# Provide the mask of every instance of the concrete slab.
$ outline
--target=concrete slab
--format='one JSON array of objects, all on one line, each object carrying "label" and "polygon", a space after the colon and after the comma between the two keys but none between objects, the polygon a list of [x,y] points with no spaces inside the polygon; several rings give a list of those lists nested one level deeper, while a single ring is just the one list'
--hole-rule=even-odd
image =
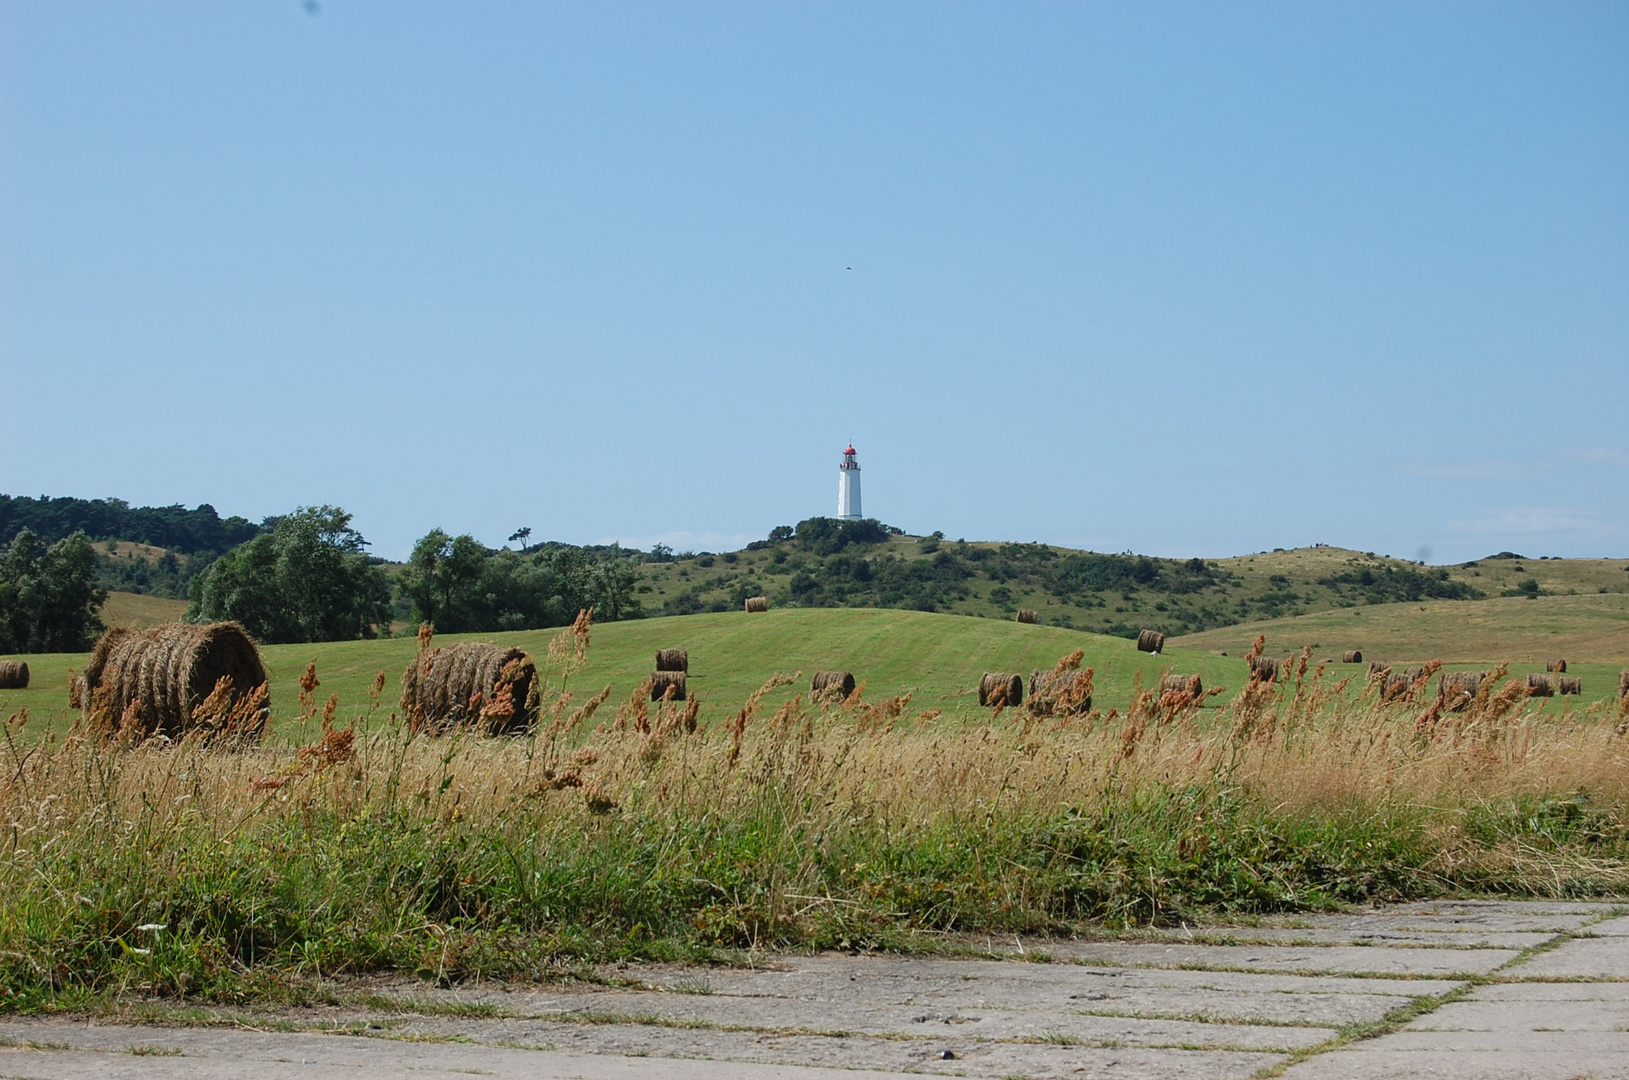
[{"label": "concrete slab", "polygon": [[1629,1064],[1629,1032],[1518,1030],[1477,1030],[1422,1031],[1403,1030],[1372,1041],[1372,1048],[1393,1051],[1452,1051],[1468,1056],[1499,1053],[1550,1055],[1560,1058],[1581,1052],[1596,1053],[1608,1052]]},{"label": "concrete slab", "polygon": [[1519,950],[1541,945],[1556,936],[1554,931],[1493,931],[1471,926],[1436,928],[1386,928],[1359,923],[1343,928],[1270,927],[1200,928],[1161,931],[1153,936],[1165,941],[1208,944],[1271,943],[1299,946],[1357,945],[1410,946],[1422,945],[1441,948],[1499,948]]},{"label": "concrete slab", "polygon": [[1581,1031],[1609,1032],[1629,1030],[1629,999],[1611,1000],[1574,998],[1565,1000],[1464,1000],[1448,1003],[1408,1024],[1404,1030],[1417,1031],[1500,1031],[1574,1032]]},{"label": "concrete slab", "polygon": [[1629,916],[1621,916],[1616,918],[1598,922],[1588,927],[1588,933],[1599,936],[1629,936]]},{"label": "concrete slab", "polygon": [[1562,1057],[1544,1053],[1474,1052],[1382,1049],[1366,1045],[1361,1049],[1342,1049],[1313,1057],[1292,1067],[1281,1074],[1286,1080],[1629,1080],[1629,1064],[1610,1051],[1581,1049]]},{"label": "concrete slab", "polygon": [[[1075,1010],[1051,1001],[1041,1007],[990,1008],[966,1004],[894,1005],[851,993],[842,1001],[753,996],[616,992],[528,996],[520,1012],[523,1018],[585,1024],[634,1019],[641,1023],[679,1024],[807,1033],[845,1032],[859,1035],[921,1038],[947,1032],[973,1038],[1017,1041],[1067,1038],[1085,1043],[1137,1046],[1223,1046],[1252,1049],[1285,1050],[1315,1045],[1335,1035],[1333,1027],[1287,1026],[1103,1016]],[[462,1036],[468,1033],[455,1025],[454,1032]],[[1348,1022],[1331,1016],[1331,1023]]]},{"label": "concrete slab", "polygon": [[1407,902],[1376,910],[1391,914],[1447,914],[1452,915],[1475,914],[1547,915],[1572,914],[1600,917],[1625,908],[1625,901],[1576,901],[1480,899],[1456,899]]},{"label": "concrete slab", "polygon": [[1100,943],[1060,946],[1052,949],[1053,955],[1078,963],[1210,969],[1444,977],[1489,973],[1518,956],[1518,949],[1449,949],[1330,946],[1326,947],[1290,947],[1266,945],[1211,946],[1150,943]]},{"label": "concrete slab", "polygon": [[1534,956],[1502,973],[1511,978],[1556,977],[1582,977],[1600,979],[1629,979],[1629,937],[1606,937],[1602,938],[1579,938],[1568,941],[1554,949]]},{"label": "concrete slab", "polygon": [[36,1021],[0,1023],[0,1037],[46,1039],[69,1049],[0,1048],[0,1076],[33,1080],[143,1080],[166,1077],[188,1080],[353,1080],[365,1070],[369,1080],[463,1080],[473,1074],[508,1080],[840,1080],[885,1080],[899,1073],[653,1058],[626,1058],[482,1046],[408,1042],[329,1035],[222,1030],[72,1025]]},{"label": "concrete slab", "polygon": [[1493,910],[1448,911],[1406,913],[1378,912],[1373,914],[1296,916],[1285,920],[1285,924],[1344,929],[1411,931],[1420,930],[1441,933],[1472,931],[1493,932],[1539,932],[1556,933],[1578,930],[1602,920],[1604,912],[1538,914],[1506,912]]},{"label": "concrete slab", "polygon": [[1618,1001],[1629,1002],[1629,982],[1587,982],[1570,980],[1557,982],[1503,982],[1479,986],[1469,998],[1474,1000],[1540,1002],[1563,1001]]},{"label": "concrete slab", "polygon": [[622,977],[656,987],[690,992],[817,997],[826,996],[852,997],[861,981],[870,1000],[917,1001],[920,994],[1017,994],[1020,1001],[1059,1000],[1038,995],[1068,995],[1083,987],[1128,986],[1202,988],[1229,991],[1351,994],[1440,995],[1462,985],[1458,980],[1368,978],[1245,971],[1096,966],[1077,963],[1016,963],[1009,961],[822,954],[817,956],[776,958],[775,967],[698,969],[671,965],[634,965],[616,972]]},{"label": "concrete slab", "polygon": [[[47,1037],[74,1050],[0,1050],[0,1075],[32,1077],[212,1077],[280,1080],[284,1077],[356,1077],[358,1069],[368,1069],[369,1079],[474,1074],[507,1077],[670,1077],[680,1080],[881,1078],[907,1072],[997,1077],[1019,1074],[1035,1078],[1099,1076],[1139,1080],[1143,1078],[1244,1078],[1281,1058],[1275,1055],[1226,1051],[1079,1047],[1070,1045],[987,1042],[952,1037],[941,1040],[884,1040],[765,1035],[678,1029],[548,1024],[529,1021],[486,1022],[477,1027],[510,1044],[411,1042],[402,1038],[440,1029],[439,1020],[415,1025],[384,1038],[215,1030],[53,1025],[33,1020],[31,1038]],[[15,1037],[19,1024],[4,1023],[0,1033]]]}]

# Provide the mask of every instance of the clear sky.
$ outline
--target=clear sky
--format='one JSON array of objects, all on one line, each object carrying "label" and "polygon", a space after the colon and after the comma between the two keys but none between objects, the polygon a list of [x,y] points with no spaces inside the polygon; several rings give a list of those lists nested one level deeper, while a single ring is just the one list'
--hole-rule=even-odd
[{"label": "clear sky", "polygon": [[211,504],[254,519],[316,502],[344,505],[380,554],[398,558],[435,525],[497,545],[521,525],[540,538],[720,550],[835,507],[839,453],[850,438],[860,452],[866,512],[913,532],[1210,557],[1319,542],[1445,562],[1511,549],[1529,555],[1629,555],[1629,4],[1534,3],[426,3],[391,0],[0,3],[0,492]]}]

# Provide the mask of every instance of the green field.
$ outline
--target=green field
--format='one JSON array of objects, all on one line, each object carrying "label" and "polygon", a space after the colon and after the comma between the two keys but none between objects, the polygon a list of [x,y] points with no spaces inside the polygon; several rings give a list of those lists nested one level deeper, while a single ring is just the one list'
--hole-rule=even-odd
[{"label": "green field", "polygon": [[[1139,679],[1147,687],[1166,671],[1202,675],[1206,687],[1243,685],[1243,661],[1180,649],[1155,657],[1137,652],[1132,641],[1058,628],[917,612],[865,609],[786,609],[755,615],[733,612],[612,623],[594,627],[586,666],[572,681],[578,693],[595,693],[609,682],[616,700],[628,696],[652,669],[654,650],[668,646],[690,650],[690,689],[704,701],[703,720],[734,710],[774,672],[803,673],[799,684],[778,693],[775,702],[807,688],[807,679],[819,669],[849,670],[866,685],[866,699],[911,692],[913,710],[938,709],[950,714],[976,706],[976,683],[985,671],[1012,671],[1027,677],[1034,668],[1049,668],[1074,649],[1086,650],[1084,665],[1095,668],[1098,707],[1124,710]],[[342,717],[365,708],[376,672],[387,672],[386,707],[394,706],[399,676],[417,649],[413,639],[266,646],[275,724],[299,713],[297,680],[309,662],[317,665],[320,699],[337,693]],[[84,665],[85,653],[28,656],[34,683],[27,691],[0,691],[0,712],[8,713],[25,704],[36,717],[67,717],[67,671]],[[487,640],[524,647],[544,665],[548,643],[560,630],[438,637],[440,645],[459,640]]]},{"label": "green field", "polygon": [[[1130,640],[1058,628],[959,616],[876,609],[781,609],[758,615],[730,611],[596,625],[586,665],[573,679],[572,688],[581,697],[611,684],[614,701],[631,694],[651,670],[656,648],[681,647],[690,651],[690,690],[704,701],[702,719],[715,720],[734,710],[772,674],[801,672],[801,680],[768,698],[772,705],[806,689],[814,670],[849,670],[866,685],[867,700],[910,692],[912,711],[939,709],[949,717],[976,712],[976,683],[986,671],[1012,671],[1026,677],[1077,648],[1085,651],[1083,665],[1095,668],[1096,707],[1125,710],[1137,687],[1150,687],[1163,673],[1201,674],[1205,687],[1237,691],[1245,682],[1243,659],[1258,627],[1237,627],[1182,639],[1157,657],[1137,652]],[[1462,612],[1494,606],[1494,626],[1561,604],[1629,616],[1623,597],[1579,597],[1532,601],[1440,602],[1434,605],[1377,605],[1268,624],[1268,653],[1282,657],[1315,642],[1314,663],[1347,648],[1361,648],[1367,657],[1403,663],[1442,657],[1453,669],[1484,668],[1511,659],[1513,676],[1543,669],[1542,661],[1495,649],[1474,653],[1385,645],[1431,638],[1429,632],[1408,630],[1413,620],[1433,617],[1455,627]],[[365,710],[376,673],[388,676],[381,715],[394,706],[400,674],[417,649],[414,639],[269,646],[262,649],[271,675],[274,726],[299,714],[297,681],[309,663],[317,665],[320,701],[337,694],[342,719]],[[26,691],[0,691],[0,715],[26,705],[34,716],[66,723],[68,670],[83,667],[85,654],[28,655],[33,685]],[[485,640],[520,646],[545,666],[549,642],[560,630],[437,637],[440,645],[459,640]],[[1570,659],[1569,672],[1583,676],[1586,701],[1613,697],[1619,665]],[[1497,637],[1471,620],[1466,651]],[[1336,664],[1332,675],[1360,674],[1364,669]],[[1376,623],[1397,636],[1362,636]],[[1548,708],[1565,707],[1566,699],[1555,699]]]}]

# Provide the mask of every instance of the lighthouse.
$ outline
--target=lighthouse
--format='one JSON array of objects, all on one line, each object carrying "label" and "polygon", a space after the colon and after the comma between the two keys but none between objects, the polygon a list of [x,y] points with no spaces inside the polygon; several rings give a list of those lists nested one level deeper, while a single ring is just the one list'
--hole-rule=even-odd
[{"label": "lighthouse", "polygon": [[840,472],[837,516],[838,520],[858,520],[862,519],[861,504],[861,488],[860,467],[857,462],[855,449],[850,443],[844,452],[839,468]]}]

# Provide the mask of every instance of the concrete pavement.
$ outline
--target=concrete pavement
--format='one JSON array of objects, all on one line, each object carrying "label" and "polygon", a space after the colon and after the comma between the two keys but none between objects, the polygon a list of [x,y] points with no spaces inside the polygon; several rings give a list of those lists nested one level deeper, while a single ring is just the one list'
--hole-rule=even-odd
[{"label": "concrete pavement", "polygon": [[346,1005],[287,1010],[169,1014],[164,1024],[57,1018],[0,1020],[0,1077],[254,1077],[494,1077],[765,1080],[882,1077],[908,1072],[982,1077],[1239,1078],[1280,1073],[1294,1080],[1342,1077],[1629,1078],[1629,917],[1611,903],[1457,901],[1402,905],[1366,913],[1288,918],[1246,927],[1187,927],[1123,941],[985,941],[974,958],[769,955],[752,967],[621,966],[605,970],[606,983],[486,986],[439,991],[409,982],[350,988]]}]

